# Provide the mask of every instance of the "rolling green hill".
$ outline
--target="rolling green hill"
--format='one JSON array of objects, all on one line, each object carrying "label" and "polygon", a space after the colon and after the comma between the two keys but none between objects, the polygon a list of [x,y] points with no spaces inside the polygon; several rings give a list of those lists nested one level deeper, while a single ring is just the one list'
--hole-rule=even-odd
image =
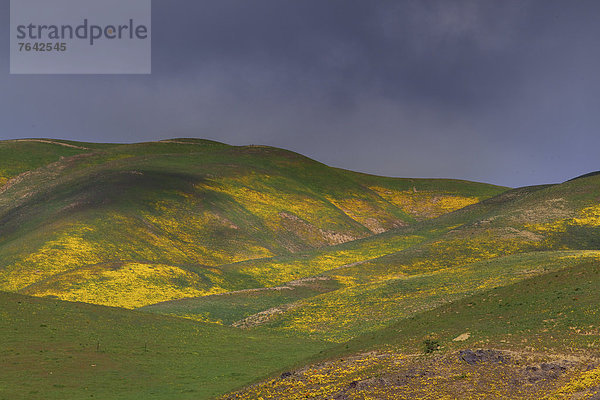
[{"label": "rolling green hill", "polygon": [[[126,145],[95,145],[47,140],[0,142],[0,153],[13,155],[0,161],[0,169],[8,180],[0,189],[0,289],[28,294],[132,308],[172,299],[226,292],[261,285],[250,275],[224,272],[219,266],[245,260],[291,254],[350,241],[414,223],[424,217],[402,203],[413,194],[429,196],[426,201],[437,215],[501,192],[504,188],[467,182],[414,180],[371,177],[331,168],[292,152],[266,147],[236,147],[210,141],[184,139],[161,142]],[[393,193],[383,197],[373,188],[374,184]],[[28,154],[16,162],[18,153]]]},{"label": "rolling green hill", "polygon": [[[97,144],[38,139],[0,142],[0,291],[3,369],[10,371],[0,382],[0,399],[49,393],[48,398],[83,398],[95,393],[103,398],[212,398],[269,377],[230,396],[234,398],[444,399],[465,398],[589,398],[600,391],[600,328],[597,314],[600,255],[600,175],[592,173],[561,184],[511,189],[460,180],[386,178],[336,169],[287,150],[258,146],[233,146],[205,140],[181,139],[139,144]],[[75,366],[95,364],[100,354],[107,370],[78,370]],[[20,376],[30,368],[34,378],[25,386]],[[77,383],[63,384],[70,377]]]},{"label": "rolling green hill", "polygon": [[[285,400],[307,396],[315,398],[391,399],[592,399],[600,393],[598,305],[600,298],[600,255],[582,252],[577,258],[553,271],[528,278],[515,283],[482,292],[413,316],[371,334],[361,336],[329,352],[327,362],[319,362],[274,378],[225,398],[232,399],[280,398]],[[521,262],[558,266],[557,261],[565,255],[551,253],[512,258],[501,263],[516,265]]]}]

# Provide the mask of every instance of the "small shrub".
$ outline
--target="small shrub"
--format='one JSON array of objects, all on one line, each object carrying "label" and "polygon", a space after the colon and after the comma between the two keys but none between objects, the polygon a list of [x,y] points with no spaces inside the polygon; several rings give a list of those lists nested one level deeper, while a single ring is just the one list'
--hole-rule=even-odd
[{"label": "small shrub", "polygon": [[424,341],[425,353],[429,354],[439,350],[440,346],[439,341],[434,339],[427,339]]}]

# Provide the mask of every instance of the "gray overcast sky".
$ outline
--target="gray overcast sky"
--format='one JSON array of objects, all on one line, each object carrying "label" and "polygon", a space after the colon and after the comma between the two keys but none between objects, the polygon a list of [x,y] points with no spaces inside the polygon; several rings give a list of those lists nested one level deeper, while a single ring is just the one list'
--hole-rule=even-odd
[{"label": "gray overcast sky", "polygon": [[373,0],[153,0],[153,74],[148,76],[13,76],[9,75],[9,0],[0,0],[0,25],[5,38],[0,45],[0,139],[27,137],[49,137],[88,141],[130,142],[182,137],[202,137],[234,144],[267,144],[296,151],[331,165],[376,174],[409,177],[442,177],[461,178],[512,186],[557,182],[600,168],[600,1],[568,0],[377,1]]}]

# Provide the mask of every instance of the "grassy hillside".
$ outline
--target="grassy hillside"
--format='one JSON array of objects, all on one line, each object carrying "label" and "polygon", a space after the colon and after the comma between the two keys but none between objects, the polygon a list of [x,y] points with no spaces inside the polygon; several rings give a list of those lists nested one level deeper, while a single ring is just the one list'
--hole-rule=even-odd
[{"label": "grassy hillside", "polygon": [[458,180],[442,179],[405,179],[389,178],[340,170],[341,173],[375,192],[380,196],[403,210],[417,220],[431,219],[476,203],[499,194],[496,187],[481,183]]},{"label": "grassy hillside", "polygon": [[0,141],[0,188],[10,180],[21,174],[29,172],[57,161],[62,157],[68,157],[87,153],[95,149],[100,149],[115,146],[108,144],[84,143],[50,139],[22,139],[18,140]]},{"label": "grassy hillside", "polygon": [[[357,241],[292,256],[248,261],[221,267],[223,270],[249,276],[266,287],[277,287],[282,296],[269,295],[270,301],[261,303],[267,291],[248,293],[233,293],[225,297],[210,297],[182,301],[180,311],[177,302],[152,306],[147,310],[228,323],[232,321],[221,304],[234,301],[238,304],[235,315],[244,317],[232,323],[244,326],[267,326],[272,328],[297,331],[334,341],[343,341],[363,332],[377,329],[409,314],[410,310],[428,308],[486,288],[503,285],[554,266],[532,261],[541,252],[560,250],[600,249],[600,244],[593,241],[599,231],[596,193],[600,192],[600,177],[592,177],[555,186],[544,186],[518,189],[441,217]],[[299,291],[286,283],[311,276],[337,289],[308,296],[287,296]],[[524,262],[508,269],[502,258],[511,255]],[[458,278],[462,285],[452,285]]]},{"label": "grassy hillside", "polygon": [[[126,145],[97,145],[42,140],[0,142],[0,151],[14,155],[0,162],[10,179],[0,190],[0,289],[41,296],[55,296],[62,299],[133,308],[172,299],[213,294],[263,285],[254,276],[221,270],[221,265],[252,259],[287,255],[349,241],[415,223],[415,216],[362,183],[362,175],[331,168],[292,152],[266,147],[236,147],[204,140],[182,140]],[[434,186],[428,180],[413,180],[410,184],[419,193],[428,192],[433,204],[441,199],[480,199],[505,190],[489,185],[447,181]],[[407,180],[370,177],[370,182],[381,187],[398,188]],[[14,154],[28,153],[17,163]],[[445,212],[454,209],[446,204]]]},{"label": "grassy hillside", "polygon": [[[344,341],[362,333],[376,330],[416,311],[430,308],[491,287],[502,286],[549,268],[555,268],[569,262],[570,252],[556,262],[538,262],[535,257],[555,250],[599,250],[600,244],[597,239],[600,229],[597,195],[600,191],[600,177],[595,176],[559,185],[519,189],[462,210],[400,230],[339,246],[290,258],[277,258],[244,262],[225,267],[253,277],[265,285],[285,287],[287,282],[310,276],[331,281],[340,287],[314,296],[268,304],[256,313],[256,305],[249,301],[247,311],[237,310],[246,320],[235,321],[242,326],[263,327],[294,331],[334,341]],[[218,304],[219,300],[197,299],[198,308],[208,320],[223,320]],[[190,309],[178,313],[176,304],[169,303],[168,313],[190,316]],[[158,312],[164,305],[156,305],[150,309]]]},{"label": "grassy hillside", "polygon": [[314,364],[293,372],[287,378],[276,378],[238,393],[239,398],[269,397],[292,398],[308,395],[316,398],[381,399],[446,399],[463,398],[568,399],[593,398],[600,393],[600,337],[597,314],[600,257],[598,237],[600,230],[599,210],[600,176],[591,175],[559,185],[519,189],[411,228],[411,233],[438,232],[423,241],[400,251],[318,274],[343,284],[342,288],[285,305],[254,325],[257,332],[268,328],[298,332],[343,343],[329,357],[340,357]]},{"label": "grassy hillside", "polygon": [[[362,336],[329,352],[330,360],[306,367],[250,388],[229,398],[245,399],[266,398],[300,398],[307,395],[312,398],[387,399],[589,399],[600,394],[600,335],[597,304],[600,300],[600,266],[599,253],[583,253],[559,269],[522,280],[516,283],[482,292],[410,317],[375,333]],[[547,253],[535,260],[539,265],[558,264],[564,254]]]}]

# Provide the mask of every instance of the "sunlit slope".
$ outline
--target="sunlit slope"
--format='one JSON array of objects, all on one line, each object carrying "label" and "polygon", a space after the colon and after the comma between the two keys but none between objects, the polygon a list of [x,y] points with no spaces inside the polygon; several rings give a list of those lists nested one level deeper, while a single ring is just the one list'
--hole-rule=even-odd
[{"label": "sunlit slope", "polygon": [[[600,249],[600,208],[597,197],[600,192],[600,176],[594,176],[557,185],[518,189],[433,220],[366,239],[294,257],[248,261],[223,267],[250,276],[268,286],[288,287],[286,282],[310,276],[334,282],[339,288],[308,297],[297,298],[290,302],[268,302],[268,307],[255,313],[257,300],[249,300],[247,312],[237,325],[249,327],[260,326],[301,332],[336,341],[343,341],[363,332],[371,331],[416,312],[492,287],[502,286],[549,268],[555,268],[570,262],[572,254],[554,251]],[[222,320],[224,311],[218,304],[220,299],[197,299],[194,308],[203,314],[205,319]],[[167,313],[189,316],[189,311],[177,310],[175,304],[169,303]],[[151,309],[158,312],[164,305],[157,305]],[[549,258],[535,261],[537,256]],[[236,313],[241,314],[242,304]]]},{"label": "sunlit slope", "polygon": [[358,183],[374,191],[380,196],[398,207],[417,220],[431,219],[476,203],[499,194],[496,187],[481,183],[449,179],[408,179],[388,178],[340,170],[340,173],[344,174]]},{"label": "sunlit slope", "polygon": [[[540,253],[535,262],[539,266],[550,265],[548,271],[506,286],[484,290],[477,294],[414,315],[377,332],[370,333],[344,344],[327,354],[331,361],[310,365],[284,376],[279,376],[226,398],[247,399],[262,398],[297,398],[307,395],[317,398],[419,399],[424,398],[449,399],[595,399],[600,389],[600,335],[597,306],[600,301],[600,261],[597,253],[581,252],[561,266],[555,262],[566,255],[557,253],[554,261],[551,253]],[[534,258],[522,261],[534,262]]]},{"label": "sunlit slope", "polygon": [[454,301],[481,291],[510,284],[530,277],[578,263],[581,258],[600,262],[600,252],[594,252],[590,254],[574,252],[535,252],[502,257],[486,261],[481,261],[432,272],[394,277],[361,284],[349,284],[345,288],[303,300],[285,312],[274,316],[259,326],[304,333],[308,335],[338,342],[342,342],[361,334],[374,331],[387,326],[392,322],[407,318],[421,311]]},{"label": "sunlit slope", "polygon": [[[329,271],[362,271],[364,265],[388,255],[392,255],[403,251],[410,257],[411,251],[420,252],[417,245],[422,244],[426,246],[433,243],[435,239],[446,238],[448,234],[453,235],[462,227],[477,223],[514,207],[515,202],[528,197],[533,193],[547,187],[539,186],[512,190],[476,204],[438,218],[389,231],[385,233],[339,245],[293,255],[246,261],[220,267],[224,270],[251,276],[264,286],[274,286],[293,280]],[[453,254],[447,254],[448,258]]]},{"label": "sunlit slope", "polygon": [[420,274],[404,275],[367,283],[351,283],[334,275],[325,274],[313,279],[301,280],[270,289],[236,292],[224,295],[203,297],[157,304],[143,309],[152,312],[182,316],[188,318],[222,323],[244,328],[267,328],[299,333],[336,342],[343,342],[364,333],[384,328],[395,321],[402,320],[418,313],[492,288],[501,287],[535,276],[584,262],[600,264],[600,251],[548,251],[517,254]]},{"label": "sunlit slope", "polygon": [[[390,278],[364,267],[375,265],[386,256],[396,256],[401,253],[410,261],[423,251],[421,245],[427,246],[463,225],[486,218],[501,209],[510,209],[514,202],[546,187],[540,186],[513,190],[440,218],[423,222],[359,240],[293,255],[246,261],[219,267],[228,275],[236,274],[245,277],[245,282],[252,282],[257,289],[250,292],[244,291],[231,293],[226,296],[210,296],[171,302],[148,307],[148,311],[184,316],[188,318],[227,323],[237,323],[244,326],[270,321],[291,308],[295,308],[308,301],[297,302],[312,296],[305,290],[301,290],[307,277],[316,277],[319,285],[329,288],[323,292],[331,292],[333,288],[342,289],[328,296],[341,296],[346,288],[369,283],[381,284]],[[385,269],[393,278],[406,275],[396,271],[402,265],[385,265]],[[337,314],[325,309],[321,311],[330,314],[330,318],[335,319]],[[233,313],[229,313],[229,304],[236,304]],[[340,340],[347,337],[347,332],[340,335]],[[236,320],[231,320],[235,317],[244,317]]]},{"label": "sunlit slope", "polygon": [[[355,179],[356,174],[331,168],[292,152],[268,147],[236,147],[204,140],[179,139],[162,142],[127,145],[100,145],[45,141],[1,142],[14,156],[22,145],[27,152],[32,146],[43,146],[36,159],[23,165],[13,172],[12,178],[0,191],[0,289],[112,305],[135,307],[167,300],[261,286],[253,275],[221,270],[217,266],[245,260],[292,254],[367,237],[380,232],[414,224],[414,217]],[[484,197],[505,190],[496,186],[462,183],[455,196]],[[417,191],[432,185],[426,180],[415,180]],[[44,146],[53,148],[48,155]],[[16,165],[12,158],[6,165]]]},{"label": "sunlit slope", "polygon": [[[531,267],[526,272],[532,275],[508,285],[483,290],[479,293],[414,315],[375,333],[360,336],[348,343],[349,348],[364,350],[374,345],[383,344],[393,345],[398,349],[416,351],[423,347],[423,340],[432,335],[441,345],[456,349],[465,345],[483,347],[488,343],[514,350],[526,348],[538,351],[562,351],[591,349],[600,352],[600,333],[597,329],[589,330],[591,324],[598,329],[598,312],[597,305],[600,298],[600,251],[572,251],[566,252],[545,252],[507,257],[504,261],[498,260],[487,262],[488,265],[501,262],[507,267],[511,264]],[[469,342],[452,341],[465,331],[470,333]]]},{"label": "sunlit slope", "polygon": [[275,334],[249,334],[240,330],[184,320],[80,303],[72,303],[0,292],[0,399],[79,399],[88,398],[113,399],[208,399],[250,383],[270,373],[293,365],[325,349],[323,343]]},{"label": "sunlit slope", "polygon": [[[449,232],[398,252],[369,261],[325,272],[324,275],[344,284],[345,288],[304,300],[288,311],[273,318],[269,324],[286,329],[300,330],[333,340],[344,340],[362,331],[372,330],[397,318],[407,317],[414,308],[411,303],[416,302],[430,308],[440,301],[449,301],[472,291],[492,286],[503,286],[513,279],[503,274],[502,269],[508,256],[534,252],[573,249],[578,250],[600,250],[600,208],[597,197],[600,192],[600,177],[596,176],[555,186],[523,193],[512,201],[503,203],[486,215],[454,228]],[[483,270],[480,263],[494,260],[488,276],[476,276]],[[409,282],[417,292],[406,296],[403,289]],[[452,220],[459,215],[449,215],[440,219]],[[334,308],[341,311],[334,313],[327,312]],[[525,262],[521,267],[530,268]]]},{"label": "sunlit slope", "polygon": [[[149,311],[184,316],[188,318],[231,324],[241,322],[243,318],[257,316],[260,323],[264,322],[281,313],[279,307],[298,306],[297,300],[315,296],[314,292],[305,288],[317,286],[324,293],[354,285],[358,280],[363,265],[368,265],[382,257],[429,242],[470,221],[483,218],[495,210],[520,198],[543,188],[542,186],[514,190],[438,219],[404,227],[356,241],[300,253],[293,255],[246,261],[219,267],[228,275],[236,274],[245,277],[245,281],[254,283],[253,290],[245,290],[219,295],[215,295],[162,303],[145,308]],[[370,271],[365,269],[364,280],[369,283]],[[352,271],[351,275],[345,272]]]}]

